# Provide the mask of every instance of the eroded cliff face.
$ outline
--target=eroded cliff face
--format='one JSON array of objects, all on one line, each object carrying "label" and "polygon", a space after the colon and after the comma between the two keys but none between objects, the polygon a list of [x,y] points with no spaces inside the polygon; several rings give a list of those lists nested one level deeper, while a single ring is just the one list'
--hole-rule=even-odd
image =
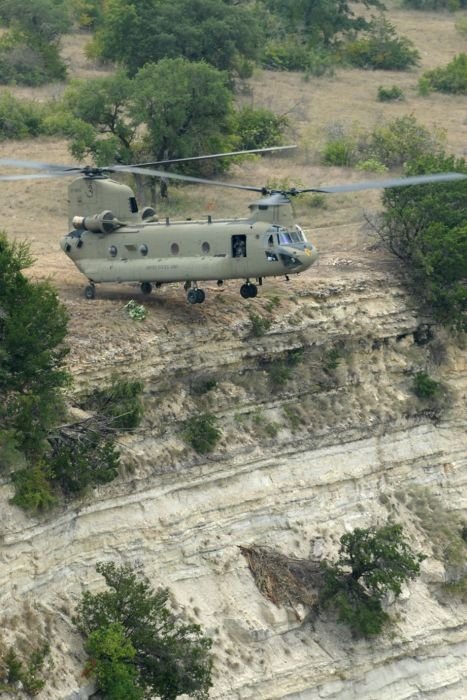
[{"label": "eroded cliff face", "polygon": [[[324,258],[319,267],[292,285],[268,282],[255,302],[240,302],[233,282],[225,292],[210,289],[204,307],[189,307],[171,288],[147,302],[148,319],[138,326],[121,310],[127,296],[104,295],[91,306],[83,301],[68,301],[72,315],[72,368],[78,389],[104,381],[112,372],[144,380],[146,413],[141,431],[121,439],[127,467],[120,479],[42,518],[32,518],[7,503],[13,489],[6,479],[1,484],[0,598],[4,643],[29,630],[50,639],[54,666],[42,698],[87,698],[81,642],[70,619],[83,588],[99,589],[103,583],[95,571],[96,561],[140,562],[153,584],[170,586],[175,610],[200,623],[214,640],[215,672],[211,698],[253,699],[358,698],[460,698],[467,678],[466,605],[441,591],[446,572],[441,556],[426,533],[427,510],[417,510],[417,494],[435,494],[432,518],[466,511],[466,418],[467,366],[465,352],[418,311],[392,269],[360,256],[358,261]],[[396,620],[389,634],[373,641],[356,641],[329,614],[309,622],[306,611],[278,608],[259,594],[239,545],[262,544],[297,557],[332,557],[345,530],[385,523],[390,517],[401,524],[414,549],[427,554],[420,578],[409,585],[391,611]],[[201,458],[183,439],[183,422],[198,412],[216,414],[223,437],[209,456]],[[414,372],[426,369],[446,386],[445,398],[434,403],[420,401],[410,390]],[[251,311],[272,322],[264,335],[253,335]],[[216,385],[207,391],[198,390],[208,378]]]}]

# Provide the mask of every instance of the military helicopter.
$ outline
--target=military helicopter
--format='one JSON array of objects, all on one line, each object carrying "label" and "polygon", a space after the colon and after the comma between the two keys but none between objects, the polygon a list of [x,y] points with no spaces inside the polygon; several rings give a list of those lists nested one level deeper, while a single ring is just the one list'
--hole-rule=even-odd
[{"label": "military helicopter", "polygon": [[[202,281],[215,280],[220,287],[226,279],[241,279],[240,294],[245,299],[256,297],[264,277],[297,275],[307,269],[317,260],[318,252],[315,246],[307,240],[301,227],[294,222],[291,199],[301,193],[335,193],[457,180],[467,176],[456,173],[444,173],[330,186],[283,190],[224,182],[178,174],[154,167],[194,160],[289,149],[296,146],[285,146],[131,165],[116,165],[105,167],[62,166],[34,161],[2,159],[0,165],[37,169],[43,172],[33,174],[0,176],[0,180],[38,179],[79,175],[69,186],[69,232],[60,241],[61,248],[88,280],[84,292],[86,299],[95,299],[97,283],[139,283],[143,294],[150,294],[153,289],[165,283],[183,282],[189,304],[199,304],[205,301],[205,291],[197,285]],[[114,173],[128,173],[172,180],[239,189],[259,193],[261,198],[249,205],[250,213],[246,218],[214,220],[209,215],[205,221],[158,221],[153,208],[145,206],[140,213],[133,189],[108,177]]]}]

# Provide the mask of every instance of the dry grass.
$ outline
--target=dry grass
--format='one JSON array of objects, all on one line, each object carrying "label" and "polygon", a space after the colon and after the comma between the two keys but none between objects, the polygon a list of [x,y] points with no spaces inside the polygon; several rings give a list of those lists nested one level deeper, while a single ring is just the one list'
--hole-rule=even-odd
[{"label": "dry grass", "polygon": [[[389,16],[401,33],[413,40],[423,57],[420,69],[406,73],[339,69],[333,78],[305,80],[302,74],[257,71],[239,102],[268,107],[279,113],[289,113],[293,126],[289,139],[301,147],[289,156],[254,159],[233,167],[231,177],[234,182],[258,185],[285,179],[290,185],[305,186],[369,179],[366,175],[344,168],[330,168],[319,165],[317,152],[326,127],[335,122],[350,124],[355,121],[369,128],[383,120],[410,113],[428,127],[441,126],[447,130],[447,145],[452,152],[462,156],[466,150],[467,110],[464,97],[433,95],[425,99],[417,94],[417,82],[423,71],[449,61],[455,53],[465,49],[465,41],[454,28],[455,18],[452,14],[411,12],[393,8]],[[52,180],[21,182],[3,182],[1,188],[0,229],[5,229],[10,236],[30,240],[37,263],[32,274],[39,276],[51,276],[66,300],[80,299],[84,281],[73,265],[60,251],[58,241],[67,228],[67,180]],[[380,264],[382,254],[368,251],[372,242],[364,228],[363,210],[379,208],[379,193],[375,191],[344,195],[329,195],[325,208],[311,208],[305,200],[296,202],[297,217],[322,252],[321,263],[293,284],[295,288],[308,284],[307,280],[352,274],[352,270],[332,267],[325,261],[345,257],[361,268]],[[171,199],[160,213],[181,216],[244,217],[251,197],[243,192],[229,189],[202,187],[185,187],[180,190],[171,187]],[[64,140],[38,139],[29,141],[0,143],[0,157],[26,158],[57,163],[73,163]],[[76,33],[63,38],[63,53],[72,77],[87,77],[105,74],[109,69],[96,68],[85,56],[84,49],[89,37],[83,33]],[[398,84],[407,96],[406,102],[382,104],[376,99],[378,86]],[[41,100],[60,96],[64,86],[57,84],[38,89],[14,88],[15,94]],[[232,284],[237,298],[237,283],[228,283],[227,291]],[[109,298],[123,298],[119,291],[115,296],[111,292]],[[273,292],[276,283],[270,282]]]}]

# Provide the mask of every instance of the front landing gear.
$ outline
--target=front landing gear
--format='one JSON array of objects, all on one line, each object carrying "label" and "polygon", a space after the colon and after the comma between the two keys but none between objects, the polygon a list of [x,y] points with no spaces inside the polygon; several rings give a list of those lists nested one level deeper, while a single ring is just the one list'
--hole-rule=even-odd
[{"label": "front landing gear", "polygon": [[254,298],[257,296],[258,290],[257,286],[251,282],[247,282],[241,286],[240,291],[241,296],[246,299],[249,298]]},{"label": "front landing gear", "polygon": [[86,286],[84,291],[84,295],[86,299],[91,300],[95,299],[96,293],[95,285],[92,283],[87,286]]}]

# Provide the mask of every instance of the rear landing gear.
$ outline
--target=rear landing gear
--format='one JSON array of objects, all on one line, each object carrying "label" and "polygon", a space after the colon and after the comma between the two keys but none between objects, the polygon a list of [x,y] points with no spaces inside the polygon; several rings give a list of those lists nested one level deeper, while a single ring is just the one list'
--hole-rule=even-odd
[{"label": "rear landing gear", "polygon": [[254,298],[257,296],[258,290],[256,285],[250,282],[247,282],[241,286],[240,291],[241,296],[246,299],[249,298]]},{"label": "rear landing gear", "polygon": [[84,291],[84,295],[86,299],[91,300],[95,299],[96,293],[95,286],[92,282],[90,285],[86,286]]},{"label": "rear landing gear", "polygon": [[152,284],[149,282],[142,282],[140,286],[141,292],[146,295],[149,295],[152,291]]}]

